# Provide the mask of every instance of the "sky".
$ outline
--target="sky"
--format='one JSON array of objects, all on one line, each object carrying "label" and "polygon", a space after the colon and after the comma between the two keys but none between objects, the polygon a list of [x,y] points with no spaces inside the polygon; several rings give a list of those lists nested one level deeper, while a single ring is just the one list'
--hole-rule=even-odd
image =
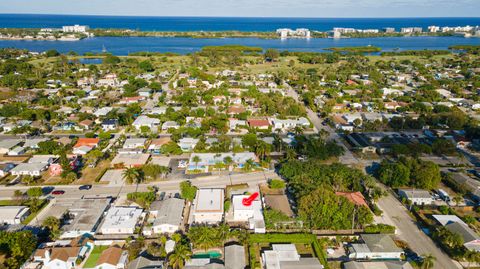
[{"label": "sky", "polygon": [[201,16],[250,17],[391,17],[476,17],[480,16],[480,0],[0,0],[0,13],[62,14],[91,15],[174,16]]}]

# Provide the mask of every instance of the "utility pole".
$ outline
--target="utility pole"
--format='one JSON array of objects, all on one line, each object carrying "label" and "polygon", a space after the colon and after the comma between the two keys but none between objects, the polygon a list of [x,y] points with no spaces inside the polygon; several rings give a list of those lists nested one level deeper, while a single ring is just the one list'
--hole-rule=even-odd
[{"label": "utility pole", "polygon": [[352,219],[352,223],[351,234],[354,234],[355,221],[356,205],[355,205],[353,210]]}]

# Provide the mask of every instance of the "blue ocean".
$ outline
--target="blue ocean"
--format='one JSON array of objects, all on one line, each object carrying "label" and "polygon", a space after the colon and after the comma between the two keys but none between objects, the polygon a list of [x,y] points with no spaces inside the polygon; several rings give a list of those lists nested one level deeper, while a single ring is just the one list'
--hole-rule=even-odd
[{"label": "blue ocean", "polygon": [[475,26],[480,25],[480,17],[474,18],[253,18],[231,17],[157,17],[111,16],[53,15],[15,14],[0,14],[0,27],[5,28],[31,28],[58,27],[75,24],[88,25],[92,28],[112,28],[129,29],[145,31],[223,31],[227,30],[250,31],[273,31],[279,28],[307,28],[311,30],[326,31],[333,29],[335,27],[348,27],[362,29],[380,29],[386,27],[393,27],[398,29],[402,27],[411,27],[416,26],[425,28],[431,25],[444,26],[461,26],[470,25]]},{"label": "blue ocean", "polygon": [[[223,31],[227,30],[250,31],[273,31],[279,28],[307,28],[312,30],[327,31],[335,27],[349,27],[361,29],[380,29],[386,27],[393,27],[397,29],[404,27],[421,27],[425,28],[431,25],[444,26],[451,26],[480,25],[480,18],[328,18],[239,18],[207,17],[137,17],[113,16],[47,15],[0,14],[0,28],[37,28],[50,27],[54,28],[73,24],[88,25],[92,28],[109,28],[132,29],[143,31]],[[104,47],[108,52],[118,55],[125,55],[129,53],[141,51],[160,52],[169,52],[185,54],[197,51],[205,46],[235,44],[283,50],[324,52],[326,48],[333,47],[362,46],[372,45],[380,47],[384,51],[401,50],[446,49],[450,46],[459,44],[480,45],[480,38],[466,38],[454,36],[455,37],[389,37],[385,38],[317,39],[291,39],[287,40],[250,38],[225,38],[213,39],[150,37],[100,37],[88,38],[78,41],[35,41],[13,40],[0,40],[0,47],[14,47],[40,52],[51,49],[55,49],[63,53],[74,51],[80,54],[88,52],[101,52]]]}]

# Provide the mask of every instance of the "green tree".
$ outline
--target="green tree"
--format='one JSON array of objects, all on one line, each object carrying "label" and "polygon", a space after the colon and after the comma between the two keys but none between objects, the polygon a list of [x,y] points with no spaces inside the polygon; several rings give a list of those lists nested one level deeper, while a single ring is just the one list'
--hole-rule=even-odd
[{"label": "green tree", "polygon": [[434,267],[434,264],[436,259],[433,255],[429,254],[425,254],[427,255],[422,255],[422,264],[421,262],[422,269],[430,269]]},{"label": "green tree", "polygon": [[31,187],[33,188],[29,188],[26,193],[27,193],[28,197],[31,198],[37,198],[43,195],[43,191],[41,187]]},{"label": "green tree", "polygon": [[138,186],[142,180],[142,177],[138,168],[128,168],[124,170],[122,175],[128,184],[132,184],[135,183],[137,184],[135,193],[138,189]]},{"label": "green tree", "polygon": [[186,200],[190,202],[192,202],[194,199],[196,195],[197,189],[197,187],[192,185],[190,181],[184,181],[180,183],[180,185],[181,197]]},{"label": "green tree", "polygon": [[172,268],[176,269],[180,269],[184,267],[185,263],[185,261],[190,260],[192,253],[189,247],[183,244],[177,244],[175,247],[174,251],[168,258],[169,264]]}]

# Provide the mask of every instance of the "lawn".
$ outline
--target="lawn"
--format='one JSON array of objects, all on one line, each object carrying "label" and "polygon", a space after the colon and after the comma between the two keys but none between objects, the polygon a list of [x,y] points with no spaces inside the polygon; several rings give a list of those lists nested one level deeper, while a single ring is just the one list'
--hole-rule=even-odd
[{"label": "lawn", "polygon": [[84,265],[83,264],[83,268],[95,268],[97,262],[102,252],[110,246],[94,246],[94,247]]},{"label": "lawn", "polygon": [[88,167],[88,166],[83,169],[81,173],[83,175],[75,182],[78,184],[91,184],[97,182],[95,181],[100,179],[98,178],[103,175],[108,168],[110,167],[111,161],[109,160],[103,160],[99,162],[95,168]]}]

